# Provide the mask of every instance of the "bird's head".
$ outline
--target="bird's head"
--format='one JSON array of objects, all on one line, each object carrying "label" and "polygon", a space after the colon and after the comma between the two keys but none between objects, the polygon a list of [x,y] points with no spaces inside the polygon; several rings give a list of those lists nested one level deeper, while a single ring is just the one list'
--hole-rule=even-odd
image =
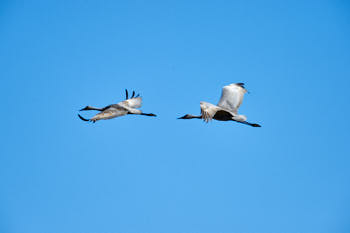
[{"label": "bird's head", "polygon": [[189,119],[189,116],[191,115],[187,114],[183,116],[176,119]]}]

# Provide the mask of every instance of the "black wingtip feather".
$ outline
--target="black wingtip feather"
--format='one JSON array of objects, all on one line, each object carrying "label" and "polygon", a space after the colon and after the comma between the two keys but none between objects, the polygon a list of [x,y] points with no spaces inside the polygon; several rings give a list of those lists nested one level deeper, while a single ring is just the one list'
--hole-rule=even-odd
[{"label": "black wingtip feather", "polygon": [[128,98],[128,93],[127,89],[125,89],[126,95],[126,101]]}]

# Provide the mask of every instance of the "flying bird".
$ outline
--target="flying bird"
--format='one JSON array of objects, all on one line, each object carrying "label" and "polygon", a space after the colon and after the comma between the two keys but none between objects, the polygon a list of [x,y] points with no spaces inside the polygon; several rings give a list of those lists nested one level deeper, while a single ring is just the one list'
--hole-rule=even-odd
[{"label": "flying bird", "polygon": [[261,127],[259,124],[247,122],[247,117],[243,115],[238,115],[238,110],[243,100],[244,95],[247,91],[244,86],[244,83],[237,83],[233,84],[222,87],[222,94],[218,104],[216,105],[206,102],[200,102],[201,115],[197,116],[188,114],[177,119],[203,119],[206,123],[214,119],[220,121],[234,121],[255,127]]},{"label": "flying bird", "polygon": [[109,105],[103,108],[97,108],[89,106],[87,106],[84,108],[79,111],[95,110],[101,112],[97,114],[90,119],[83,118],[79,113],[78,116],[81,120],[94,122],[94,123],[99,120],[103,120],[110,119],[122,116],[129,114],[139,115],[152,116],[156,116],[155,114],[149,113],[144,113],[140,110],[137,109],[140,108],[142,103],[142,99],[139,94],[135,96],[135,92],[134,90],[130,99],[128,97],[128,92],[126,89],[126,100],[120,102],[116,104]]}]

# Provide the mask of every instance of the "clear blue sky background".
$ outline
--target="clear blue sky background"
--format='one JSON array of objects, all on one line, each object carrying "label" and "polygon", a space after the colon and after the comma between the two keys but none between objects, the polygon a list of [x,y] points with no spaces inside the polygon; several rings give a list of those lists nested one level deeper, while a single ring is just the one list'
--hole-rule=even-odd
[{"label": "clear blue sky background", "polygon": [[[350,4],[346,1],[89,1],[3,1],[0,5],[1,146],[0,167],[0,232],[9,233],[279,233],[350,233],[349,107],[350,69]],[[206,124],[198,120],[184,121],[175,118],[188,113],[199,114],[199,101],[218,102],[222,86],[234,82],[244,82],[251,93],[247,94],[240,110],[250,121],[260,123],[263,128],[254,128],[231,122],[213,122]],[[130,116],[89,124],[77,118],[77,110],[87,105],[100,107],[123,100],[125,88],[134,89],[144,97],[143,111],[156,113],[159,117]]]}]

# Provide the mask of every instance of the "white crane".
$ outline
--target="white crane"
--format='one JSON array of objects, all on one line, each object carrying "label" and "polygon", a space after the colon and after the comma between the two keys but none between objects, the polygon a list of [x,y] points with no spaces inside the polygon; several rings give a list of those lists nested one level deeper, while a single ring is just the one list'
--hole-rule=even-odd
[{"label": "white crane", "polygon": [[103,108],[97,108],[89,106],[87,106],[79,111],[94,110],[100,111],[100,112],[90,119],[87,119],[83,118],[79,113],[78,115],[81,120],[86,121],[90,121],[95,123],[96,121],[101,120],[111,119],[117,117],[123,116],[129,114],[141,115],[152,116],[156,116],[155,114],[149,113],[144,113],[140,110],[136,109],[141,107],[142,102],[142,98],[138,95],[135,96],[135,92],[134,90],[130,99],[128,97],[128,92],[126,89],[126,100],[120,102],[116,104],[109,105]]},{"label": "white crane", "polygon": [[245,124],[255,127],[261,127],[259,124],[246,122],[247,117],[243,115],[238,115],[238,110],[243,100],[244,94],[248,91],[244,87],[244,83],[236,83],[232,84],[222,87],[222,94],[219,103],[215,105],[205,102],[200,102],[201,114],[202,115],[196,116],[188,114],[177,119],[203,119],[206,123],[213,119],[221,121],[234,121]]}]

